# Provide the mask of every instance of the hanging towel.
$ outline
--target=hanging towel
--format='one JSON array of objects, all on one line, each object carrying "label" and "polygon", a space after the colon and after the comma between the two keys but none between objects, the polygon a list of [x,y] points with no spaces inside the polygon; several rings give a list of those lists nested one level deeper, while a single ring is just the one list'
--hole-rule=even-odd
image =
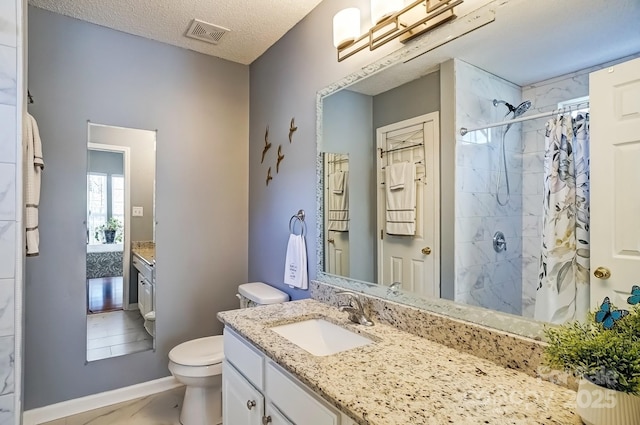
[{"label": "hanging towel", "polygon": [[346,178],[345,177],[346,172],[338,171],[330,175],[330,186],[333,193],[338,194],[343,194]]},{"label": "hanging towel", "polygon": [[286,255],[284,279],[284,283],[292,287],[299,288],[304,290],[308,289],[307,260],[306,245],[304,236],[300,235],[291,234],[289,238]]},{"label": "hanging towel", "polygon": [[342,190],[338,193],[334,190],[330,191],[329,195],[328,227],[328,230],[334,231],[347,232],[349,229],[349,201],[348,178],[348,172],[341,171],[333,174],[340,174],[341,186]]},{"label": "hanging towel", "polygon": [[[414,163],[404,162],[402,163],[392,164],[385,167],[385,183],[386,205],[386,230],[387,234],[398,235],[415,235],[416,229],[416,186],[415,181],[416,171],[416,167]],[[392,174],[400,173],[400,169],[402,172],[402,176],[396,176],[394,181],[396,189],[391,188]],[[398,188],[399,183],[404,186]]]},{"label": "hanging towel", "polygon": [[41,181],[41,174],[44,168],[44,162],[42,156],[42,146],[38,128],[36,121],[28,112],[23,119],[23,148],[25,155],[25,203],[26,211],[25,215],[26,241],[26,256],[35,256],[39,255],[38,208],[39,206]]},{"label": "hanging towel", "polygon": [[409,183],[406,179],[410,170],[407,169],[412,165],[408,162],[399,162],[387,166],[385,169],[388,169],[388,178],[386,179],[386,183],[390,190],[395,190],[404,189],[405,183]]}]

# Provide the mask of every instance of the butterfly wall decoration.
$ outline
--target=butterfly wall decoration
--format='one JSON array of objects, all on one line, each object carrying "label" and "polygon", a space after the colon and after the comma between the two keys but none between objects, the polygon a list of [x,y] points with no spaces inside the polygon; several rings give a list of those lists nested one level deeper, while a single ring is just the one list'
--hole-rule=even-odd
[{"label": "butterfly wall decoration", "polygon": [[631,295],[627,300],[628,304],[632,305],[636,305],[640,303],[640,286],[636,285],[635,284],[632,288]]},{"label": "butterfly wall decoration", "polygon": [[614,310],[611,309],[611,305],[609,297],[605,297],[601,305],[599,310],[595,313],[595,319],[597,323],[602,323],[603,327],[608,330],[612,329],[617,321],[623,318],[629,314],[629,311],[620,309]]}]

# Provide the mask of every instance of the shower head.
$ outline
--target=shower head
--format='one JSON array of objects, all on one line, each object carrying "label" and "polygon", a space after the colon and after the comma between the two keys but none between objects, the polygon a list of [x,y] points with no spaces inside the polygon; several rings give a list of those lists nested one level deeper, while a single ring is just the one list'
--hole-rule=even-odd
[{"label": "shower head", "polygon": [[517,118],[526,112],[531,106],[531,102],[527,100],[523,102],[517,106],[514,106],[507,102],[502,100],[493,99],[493,105],[497,107],[500,104],[504,104],[509,110],[505,116],[505,117],[512,113],[514,113],[513,118]]},{"label": "shower head", "polygon": [[513,118],[516,118],[520,116],[526,112],[531,106],[531,102],[527,100],[523,102],[519,105],[512,111],[514,114]]}]

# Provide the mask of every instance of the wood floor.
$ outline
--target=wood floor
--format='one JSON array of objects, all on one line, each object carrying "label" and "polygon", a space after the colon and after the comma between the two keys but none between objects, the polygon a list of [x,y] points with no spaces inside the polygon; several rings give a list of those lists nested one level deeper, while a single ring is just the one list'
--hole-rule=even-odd
[{"label": "wood floor", "polygon": [[96,278],[87,280],[88,314],[93,314],[123,309],[123,277],[116,277]]}]

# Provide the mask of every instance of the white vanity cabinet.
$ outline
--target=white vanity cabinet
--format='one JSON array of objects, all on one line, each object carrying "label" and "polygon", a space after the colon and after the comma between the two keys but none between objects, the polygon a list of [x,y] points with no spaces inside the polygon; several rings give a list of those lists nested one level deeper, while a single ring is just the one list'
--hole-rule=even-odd
[{"label": "white vanity cabinet", "polygon": [[138,306],[140,313],[143,317],[149,312],[154,310],[154,288],[153,267],[148,264],[143,260],[139,258],[136,254],[132,254],[132,262],[138,273],[137,285],[138,287]]},{"label": "white vanity cabinet", "polygon": [[264,398],[261,393],[257,390],[232,366],[228,362],[224,362],[223,367],[223,383],[222,390],[224,395],[223,404],[223,424],[246,425],[261,425],[264,411]]},{"label": "white vanity cabinet", "polygon": [[318,396],[289,373],[273,362],[247,341],[228,328],[224,329],[224,343],[225,359],[223,371],[223,425],[356,425],[353,421]]}]

